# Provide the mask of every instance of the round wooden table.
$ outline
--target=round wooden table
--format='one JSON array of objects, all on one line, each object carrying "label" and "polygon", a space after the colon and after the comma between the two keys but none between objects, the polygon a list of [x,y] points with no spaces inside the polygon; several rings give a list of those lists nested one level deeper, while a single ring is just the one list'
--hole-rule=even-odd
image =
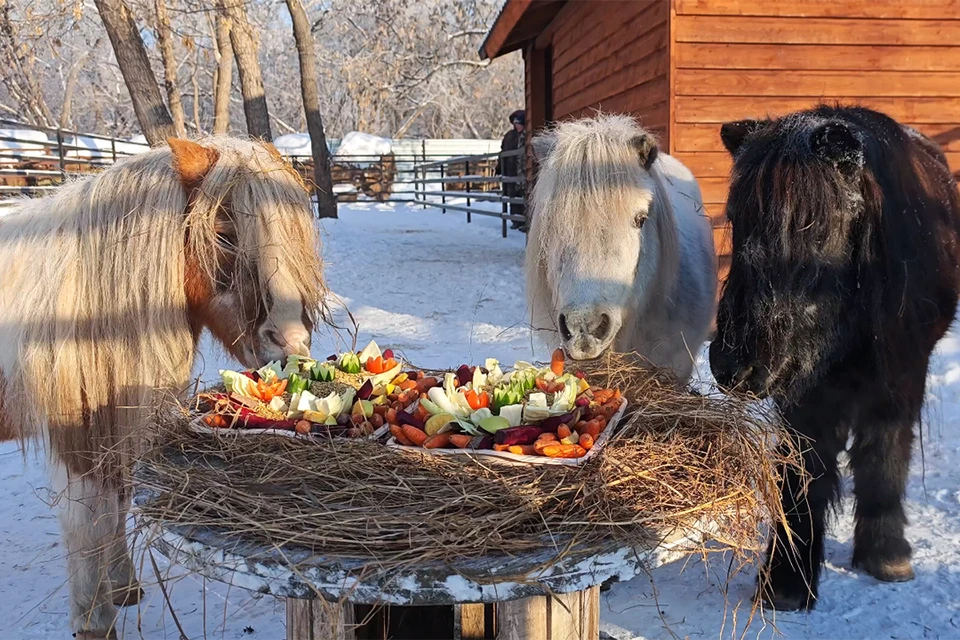
[{"label": "round wooden table", "polygon": [[[600,585],[608,580],[627,580],[640,573],[682,557],[685,551],[702,539],[700,533],[676,531],[662,537],[659,544],[646,550],[612,545],[601,551],[580,552],[547,542],[535,553],[460,561],[424,563],[406,571],[380,572],[371,570],[369,559],[332,557],[300,548],[278,549],[213,530],[154,521],[139,513],[137,517],[147,532],[146,541],[169,560],[213,580],[256,592],[286,599],[287,640],[411,639],[595,640],[599,637]],[[148,505],[158,496],[143,488],[134,494],[134,507]]]}]

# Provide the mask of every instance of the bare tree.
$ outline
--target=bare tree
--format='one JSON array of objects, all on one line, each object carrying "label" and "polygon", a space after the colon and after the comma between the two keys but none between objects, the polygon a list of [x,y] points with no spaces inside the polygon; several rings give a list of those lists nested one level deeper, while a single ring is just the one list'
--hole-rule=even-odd
[{"label": "bare tree", "polygon": [[167,13],[166,0],[155,0],[156,22],[156,31],[164,72],[164,84],[167,96],[167,100],[175,128],[179,137],[186,137],[185,115],[177,80],[177,64],[172,37],[170,21]]},{"label": "bare tree", "polygon": [[248,20],[244,0],[221,0],[221,7],[230,21],[230,37],[237,65],[248,133],[252,136],[267,140],[272,140],[270,120],[259,59],[259,48],[256,35]]},{"label": "bare tree", "polygon": [[311,150],[314,161],[314,179],[318,205],[318,215],[322,218],[337,218],[337,204],[333,189],[329,156],[320,109],[320,101],[316,59],[310,23],[301,0],[285,0],[292,20],[300,65],[301,89],[307,128],[311,142]]},{"label": "bare tree", "polygon": [[230,97],[232,85],[233,52],[230,37],[230,21],[218,12],[214,19],[215,23],[214,29],[215,53],[217,64],[215,75],[214,120],[213,133],[225,133],[229,130],[230,114]]},{"label": "bare tree", "polygon": [[34,53],[19,38],[17,26],[11,15],[11,7],[6,0],[0,0],[0,53],[4,70],[1,78],[8,91],[21,107],[21,114],[36,124],[48,126],[53,125],[53,118],[41,92],[34,66]]},{"label": "bare tree", "polygon": [[146,49],[129,8],[123,0],[94,0],[111,43],[141,128],[151,146],[162,144],[166,139],[178,135],[164,102],[149,62]]}]

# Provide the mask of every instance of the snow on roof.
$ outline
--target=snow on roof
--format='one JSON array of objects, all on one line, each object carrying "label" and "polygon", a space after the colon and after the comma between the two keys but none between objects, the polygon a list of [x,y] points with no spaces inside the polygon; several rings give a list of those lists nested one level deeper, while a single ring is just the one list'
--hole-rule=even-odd
[{"label": "snow on roof", "polygon": [[392,140],[360,132],[354,131],[345,135],[342,140],[336,153],[336,157],[353,156],[368,156],[367,160],[371,160],[370,156],[380,156],[392,153]]},{"label": "snow on roof", "polygon": [[312,152],[310,136],[306,133],[291,133],[276,137],[273,141],[273,145],[281,154],[291,156],[310,156]]}]

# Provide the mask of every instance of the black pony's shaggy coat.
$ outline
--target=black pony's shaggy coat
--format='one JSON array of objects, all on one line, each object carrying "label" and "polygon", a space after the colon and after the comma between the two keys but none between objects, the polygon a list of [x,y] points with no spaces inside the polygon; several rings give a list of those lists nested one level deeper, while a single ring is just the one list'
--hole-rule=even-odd
[{"label": "black pony's shaggy coat", "polygon": [[838,499],[842,485],[836,459],[852,435],[850,455],[856,501],[853,563],[881,580],[907,580],[913,578],[903,502],[915,425],[920,419],[930,354],[954,318],[960,286],[957,243],[960,236],[960,199],[944,155],[932,141],[884,115],[866,108],[823,106],[772,120],[734,122],[723,125],[720,136],[735,160],[726,211],[733,228],[732,265],[718,309],[716,337],[710,348],[711,368],[719,384],[773,398],[803,449],[807,480],[786,469],[782,494],[789,528],[780,523],[771,540],[759,595],[780,609],[810,608],[815,604],[823,556],[827,509]]}]

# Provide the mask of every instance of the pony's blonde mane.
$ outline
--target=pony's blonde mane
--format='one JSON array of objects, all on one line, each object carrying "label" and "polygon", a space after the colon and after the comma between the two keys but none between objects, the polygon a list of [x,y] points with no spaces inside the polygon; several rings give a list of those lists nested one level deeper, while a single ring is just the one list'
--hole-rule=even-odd
[{"label": "pony's blonde mane", "polygon": [[617,224],[640,213],[635,209],[637,190],[649,192],[647,225],[654,231],[658,246],[657,276],[647,299],[654,296],[668,296],[675,282],[679,261],[679,247],[675,220],[657,160],[648,170],[640,163],[636,147],[630,142],[641,136],[655,137],[629,116],[599,114],[594,117],[558,123],[534,141],[534,146],[544,147],[546,157],[542,159],[530,203],[533,222],[527,254],[527,287],[534,329],[555,329],[552,300],[546,277],[546,260],[575,239],[579,250],[576,259],[588,260],[609,250],[594,229]]},{"label": "pony's blonde mane", "polygon": [[0,220],[0,271],[6,276],[0,290],[0,307],[4,321],[0,341],[4,346],[2,375],[7,387],[3,413],[16,420],[25,436],[41,435],[44,423],[50,427],[52,446],[74,466],[88,467],[105,460],[79,460],[93,451],[116,451],[120,457],[105,463],[114,472],[127,461],[131,431],[145,425],[157,389],[182,390],[189,378],[196,337],[189,322],[184,282],[186,254],[189,250],[206,276],[216,278],[216,215],[221,204],[233,212],[238,237],[237,258],[244,271],[264,285],[274,276],[270,266],[257,262],[265,247],[257,246],[258,231],[268,227],[278,250],[284,254],[290,285],[316,319],[324,291],[318,243],[308,196],[292,173],[262,145],[236,138],[214,137],[197,141],[219,152],[219,159],[189,203],[166,146],[121,162],[96,176],[70,182],[48,198],[23,201]]}]

